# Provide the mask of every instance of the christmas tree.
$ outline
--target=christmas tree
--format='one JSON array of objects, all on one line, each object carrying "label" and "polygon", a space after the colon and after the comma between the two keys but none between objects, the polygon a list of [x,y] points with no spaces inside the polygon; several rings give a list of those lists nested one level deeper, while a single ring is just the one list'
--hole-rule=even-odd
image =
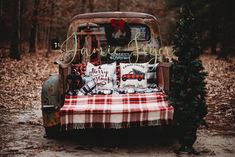
[{"label": "christmas tree", "polygon": [[[171,69],[171,87],[169,96],[172,103],[175,109],[174,118],[177,125],[181,130],[180,142],[182,146],[181,151],[193,152],[192,146],[196,139],[196,131],[197,127],[201,124],[205,124],[204,118],[207,113],[207,106],[205,100],[206,90],[204,81],[206,74],[203,67],[201,62],[198,58],[202,51],[199,43],[199,39],[195,25],[195,19],[193,15],[190,10],[190,6],[183,6],[180,11],[180,18],[177,24],[176,29],[175,36],[173,39],[173,44],[174,54],[179,58],[173,62]],[[184,141],[185,138],[189,141]],[[186,136],[192,136],[190,137],[184,137]]]}]

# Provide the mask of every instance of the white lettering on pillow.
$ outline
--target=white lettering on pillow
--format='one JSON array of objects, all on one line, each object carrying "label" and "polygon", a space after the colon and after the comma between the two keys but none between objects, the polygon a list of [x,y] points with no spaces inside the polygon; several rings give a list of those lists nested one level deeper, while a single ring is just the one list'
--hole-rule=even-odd
[{"label": "white lettering on pillow", "polygon": [[115,62],[111,64],[103,64],[98,66],[94,66],[94,65],[88,62],[87,65],[86,69],[86,73],[84,73],[88,76],[91,76],[94,81],[95,81],[96,85],[96,89],[99,90],[108,89],[112,89],[113,87],[113,80],[116,75],[115,76],[116,70],[116,62]]}]

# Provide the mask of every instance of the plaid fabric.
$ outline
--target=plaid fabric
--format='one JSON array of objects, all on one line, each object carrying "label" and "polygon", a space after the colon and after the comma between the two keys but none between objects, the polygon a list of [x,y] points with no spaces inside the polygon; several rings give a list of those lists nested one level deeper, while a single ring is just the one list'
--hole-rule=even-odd
[{"label": "plaid fabric", "polygon": [[167,124],[171,123],[173,116],[174,111],[173,107],[168,105],[165,94],[161,93],[146,93],[142,94],[131,94],[109,95],[101,95],[79,96],[66,96],[65,100],[64,105],[60,110],[60,119],[63,130],[75,129],[98,128],[125,128],[141,126],[153,126]]},{"label": "plaid fabric", "polygon": [[152,84],[155,83],[156,85],[157,81],[157,65],[159,64],[149,64],[148,68],[147,77],[147,82],[148,84]]},{"label": "plaid fabric", "polygon": [[93,91],[92,90],[96,87],[96,83],[92,80],[88,82],[79,90],[85,95],[89,93]]}]

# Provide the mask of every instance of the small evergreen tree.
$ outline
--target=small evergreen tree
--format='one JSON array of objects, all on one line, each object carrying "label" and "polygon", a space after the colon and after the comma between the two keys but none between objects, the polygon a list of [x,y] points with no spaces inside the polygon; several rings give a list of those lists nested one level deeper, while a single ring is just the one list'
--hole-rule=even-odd
[{"label": "small evergreen tree", "polygon": [[[175,35],[173,39],[173,44],[174,54],[179,58],[173,62],[171,73],[171,87],[169,97],[175,109],[174,117],[176,124],[182,128],[186,126],[192,126],[196,128],[201,124],[205,124],[204,118],[207,113],[207,107],[205,99],[206,92],[204,78],[205,80],[206,73],[203,71],[204,69],[201,62],[198,58],[202,51],[199,43],[199,39],[195,25],[195,19],[192,14],[189,7],[183,6],[180,11],[180,18],[177,24]],[[195,130],[194,140],[192,144],[196,141],[196,132]],[[183,131],[182,135],[183,134],[188,134]],[[192,147],[192,145],[188,147]]]}]

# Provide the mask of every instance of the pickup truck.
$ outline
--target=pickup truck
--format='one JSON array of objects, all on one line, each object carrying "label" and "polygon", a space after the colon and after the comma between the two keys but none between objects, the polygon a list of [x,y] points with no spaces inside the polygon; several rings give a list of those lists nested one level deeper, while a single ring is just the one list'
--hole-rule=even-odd
[{"label": "pickup truck", "polygon": [[71,19],[67,35],[67,39],[61,45],[61,55],[55,62],[58,66],[59,70],[59,74],[51,75],[44,83],[42,89],[42,106],[43,124],[47,136],[52,137],[59,132],[77,129],[90,129],[94,128],[111,129],[122,129],[134,127],[142,127],[166,125],[171,125],[173,120],[174,109],[167,100],[167,94],[169,90],[170,63],[165,59],[167,57],[160,51],[162,46],[158,19],[151,15],[145,13],[129,12],[100,12],[98,13],[89,13],[77,15]]}]

